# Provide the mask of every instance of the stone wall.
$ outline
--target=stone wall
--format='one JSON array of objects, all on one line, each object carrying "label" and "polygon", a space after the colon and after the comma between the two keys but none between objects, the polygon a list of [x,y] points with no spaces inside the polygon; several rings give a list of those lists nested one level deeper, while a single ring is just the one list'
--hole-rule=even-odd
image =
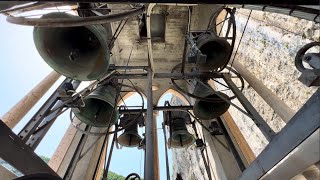
[{"label": "stone wall", "polygon": [[[294,67],[294,59],[297,51],[306,44],[313,41],[319,41],[320,33],[319,26],[312,22],[279,14],[256,11],[252,11],[251,15],[236,55],[234,59],[242,64],[291,108],[296,111],[306,102],[311,95],[315,92],[316,88],[307,87],[297,80],[301,73]],[[234,108],[230,108],[230,112],[256,155],[258,155],[268,143],[259,130],[250,119]],[[275,132],[279,132],[283,128],[285,124],[282,120],[263,100],[248,84],[245,84],[244,94],[270,126]],[[237,11],[236,17],[237,27],[237,39],[235,49],[237,47],[250,11],[242,9]]]},{"label": "stone wall", "polygon": [[[290,107],[296,112],[302,106],[315,91],[317,89],[305,86],[297,80],[301,73],[294,67],[294,58],[298,50],[307,43],[314,41],[320,41],[320,30],[319,26],[312,22],[284,15],[257,11],[252,11],[252,13],[241,42],[237,53],[235,59],[242,64]],[[173,173],[182,172],[184,180],[191,179],[207,179],[203,163],[195,151],[191,148],[184,150],[173,150]],[[264,149],[268,142],[253,121],[245,115],[232,106],[229,111],[256,156]],[[277,115],[246,82],[243,93],[275,132],[279,132],[285,125],[281,118]],[[237,30],[237,38],[235,48],[236,49],[248,17],[250,10],[238,9],[236,14]],[[234,103],[243,108],[237,99]],[[226,89],[216,84],[217,89]],[[213,179],[222,179],[226,177],[222,177],[217,176]],[[225,92],[231,96],[232,92]]]}]

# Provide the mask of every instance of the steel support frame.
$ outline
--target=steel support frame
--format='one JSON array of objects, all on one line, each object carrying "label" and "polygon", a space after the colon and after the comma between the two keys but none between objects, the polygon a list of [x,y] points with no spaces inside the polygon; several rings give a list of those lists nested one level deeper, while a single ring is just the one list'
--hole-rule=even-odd
[{"label": "steel support frame", "polygon": [[276,165],[283,159],[293,150],[303,142],[317,130],[320,128],[320,89],[318,89],[292,118],[286,125],[274,138],[259,155],[251,164],[241,175],[239,178],[241,180],[255,180],[260,178]]},{"label": "steel support frame", "polygon": [[[62,87],[64,83],[72,83],[74,89],[77,89],[80,84],[80,81],[73,80],[68,78],[66,78],[61,84],[53,93],[37,112],[35,114],[18,134],[18,135],[22,140],[22,141],[28,145],[34,150],[39,144],[50,128],[63,108],[60,106],[64,103],[63,102],[59,100],[59,94],[58,90]],[[58,109],[56,111],[52,112],[50,111],[53,110]]]},{"label": "steel support frame", "polygon": [[39,173],[48,173],[53,175],[58,176],[36,153],[34,153],[33,149],[28,146],[7,126],[0,119],[0,140],[1,144],[0,153],[0,157],[8,163],[17,169],[25,175]]},{"label": "steel support frame", "polygon": [[159,179],[158,175],[159,175],[158,171],[157,160],[158,154],[155,154],[155,148],[157,148],[156,144],[157,140],[157,136],[156,121],[153,116],[153,98],[152,85],[153,73],[151,67],[149,67],[148,69],[148,73],[147,94],[147,118],[145,128],[145,133],[146,145],[145,154],[144,175],[144,179],[151,180],[157,180]]},{"label": "steel support frame", "polygon": [[230,76],[230,75],[225,74],[223,77],[224,80],[232,91],[243,106],[248,113],[254,118],[252,119],[257,126],[261,131],[269,142],[272,140],[276,133],[274,132],[266,122],[260,115],[257,111],[243,94],[237,87],[233,82]]}]

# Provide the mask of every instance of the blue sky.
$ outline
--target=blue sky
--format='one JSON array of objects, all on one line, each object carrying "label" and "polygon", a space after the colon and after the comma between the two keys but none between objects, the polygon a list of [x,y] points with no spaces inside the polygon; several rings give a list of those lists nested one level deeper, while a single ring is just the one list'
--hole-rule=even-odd
[{"label": "blue sky", "polygon": [[[5,16],[0,15],[0,71],[0,80],[2,84],[0,91],[0,117],[4,114],[14,105],[52,70],[42,59],[35,48],[32,33],[33,27],[14,25],[7,22],[6,23]],[[143,151],[132,148],[122,148],[121,150],[115,149],[111,160],[110,170],[125,176],[133,172],[143,175],[143,169],[144,155]],[[68,113],[63,113],[56,121],[36,150],[37,154],[51,157],[70,123]],[[62,76],[55,84],[13,130],[16,134],[20,131],[26,123],[41,106],[52,93],[58,85],[65,79]],[[161,128],[162,118],[162,113],[159,113],[157,121],[158,127],[159,153],[160,171],[161,179],[166,179],[163,132]],[[134,96],[125,102],[132,105],[137,102],[137,96]],[[166,95],[160,100],[159,105],[163,105],[165,100],[170,100],[171,96],[170,94]],[[170,159],[171,162],[171,151],[169,151]],[[142,129],[138,131],[142,133]]]}]

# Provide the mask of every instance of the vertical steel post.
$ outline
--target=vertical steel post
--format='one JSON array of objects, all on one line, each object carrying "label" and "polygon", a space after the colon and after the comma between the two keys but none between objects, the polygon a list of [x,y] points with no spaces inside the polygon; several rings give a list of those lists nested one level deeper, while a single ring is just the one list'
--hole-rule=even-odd
[{"label": "vertical steel post", "polygon": [[156,122],[156,118],[153,117],[153,102],[152,83],[153,73],[151,68],[149,65],[148,72],[147,94],[147,119],[145,129],[146,146],[145,157],[144,175],[144,179],[149,180],[157,180],[159,179],[158,166],[158,161],[157,140],[157,133]]}]

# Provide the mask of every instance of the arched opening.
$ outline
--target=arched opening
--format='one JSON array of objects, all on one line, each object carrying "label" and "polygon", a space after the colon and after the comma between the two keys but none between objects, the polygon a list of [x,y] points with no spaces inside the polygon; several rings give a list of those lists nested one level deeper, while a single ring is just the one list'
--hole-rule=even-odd
[{"label": "arched opening", "polygon": [[[115,145],[113,149],[112,156],[109,169],[108,177],[113,176],[112,172],[114,172],[125,177],[131,173],[136,173],[143,177],[144,171],[144,150],[136,147],[127,147],[123,146],[122,148],[120,144]],[[142,100],[140,95],[136,92],[129,92],[121,97],[117,104],[119,106],[124,106],[130,109],[140,109],[142,104]],[[109,139],[108,149],[105,161],[107,162],[113,136],[110,136]],[[145,131],[145,127],[138,127],[138,134],[142,139]],[[143,108],[146,108],[146,97],[142,93],[143,99],[145,104]],[[117,133],[117,137],[118,137],[125,132],[121,131]]]},{"label": "arched opening", "polygon": [[[158,145],[158,149],[160,177],[161,179],[165,179],[166,177],[166,157],[165,150],[166,146],[168,147],[165,141],[163,127],[162,123],[164,122],[164,118],[163,111],[159,111],[157,119],[157,123]],[[172,106],[179,105],[189,105],[190,103],[188,99],[185,96],[178,92],[172,89],[169,89],[163,93],[160,97],[158,101],[157,106],[164,106],[166,101],[170,101],[169,102]],[[171,148],[172,149],[167,148],[168,162],[169,169],[170,173],[169,176],[172,177],[174,170],[173,164],[172,164],[174,156],[173,153],[173,149]],[[166,130],[166,139],[167,143],[169,138],[170,138],[170,134],[168,130],[167,126],[165,126]]]}]

